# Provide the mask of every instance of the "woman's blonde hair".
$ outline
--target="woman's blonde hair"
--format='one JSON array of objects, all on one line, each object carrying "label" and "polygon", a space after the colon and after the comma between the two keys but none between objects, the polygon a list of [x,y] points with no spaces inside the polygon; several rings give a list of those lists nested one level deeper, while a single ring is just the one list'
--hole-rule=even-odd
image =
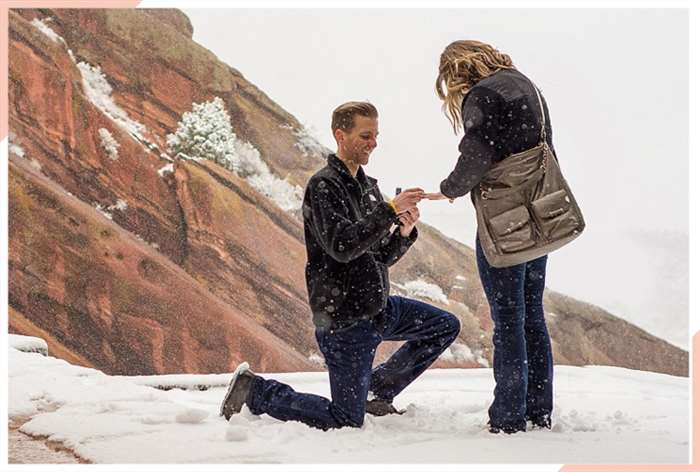
[{"label": "woman's blonde hair", "polygon": [[449,44],[440,56],[439,70],[435,85],[437,94],[443,101],[443,111],[452,124],[455,134],[462,123],[461,108],[463,98],[470,88],[479,81],[502,69],[514,69],[511,58],[506,54],[500,52],[490,45],[474,40],[460,40]]}]

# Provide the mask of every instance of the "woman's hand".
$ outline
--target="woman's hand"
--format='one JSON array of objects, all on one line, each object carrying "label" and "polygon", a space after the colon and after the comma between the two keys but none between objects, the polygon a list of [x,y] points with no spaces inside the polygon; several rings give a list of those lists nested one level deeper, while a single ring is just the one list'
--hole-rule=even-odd
[{"label": "woman's hand", "polygon": [[433,200],[440,200],[447,199],[452,203],[454,202],[454,198],[450,198],[446,196],[439,192],[435,193],[425,193],[423,196],[424,199]]}]

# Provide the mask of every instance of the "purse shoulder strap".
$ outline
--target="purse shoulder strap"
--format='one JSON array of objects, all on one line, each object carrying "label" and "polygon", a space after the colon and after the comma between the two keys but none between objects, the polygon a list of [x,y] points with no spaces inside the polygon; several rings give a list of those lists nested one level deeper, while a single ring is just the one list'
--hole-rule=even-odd
[{"label": "purse shoulder strap", "polygon": [[540,143],[544,143],[546,142],[545,119],[545,115],[543,106],[541,98],[539,91],[533,82],[526,76],[525,76],[528,80],[534,89],[536,93],[541,113],[541,126],[540,139]]}]

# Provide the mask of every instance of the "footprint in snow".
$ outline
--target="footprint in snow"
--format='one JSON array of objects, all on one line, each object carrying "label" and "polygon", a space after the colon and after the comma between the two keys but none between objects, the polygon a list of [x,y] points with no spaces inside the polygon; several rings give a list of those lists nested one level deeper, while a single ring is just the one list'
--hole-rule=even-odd
[{"label": "footprint in snow", "polygon": [[142,424],[150,425],[154,425],[170,423],[173,421],[170,419],[165,417],[153,416],[146,416],[141,418],[141,420],[140,420]]},{"label": "footprint in snow", "polygon": [[189,408],[182,411],[176,415],[175,419],[177,423],[191,424],[195,424],[203,422],[207,418],[208,414],[206,410],[195,408]]},{"label": "footprint in snow", "polygon": [[244,441],[248,439],[248,434],[247,429],[243,427],[238,425],[230,425],[226,431],[225,435],[226,441],[237,442]]}]

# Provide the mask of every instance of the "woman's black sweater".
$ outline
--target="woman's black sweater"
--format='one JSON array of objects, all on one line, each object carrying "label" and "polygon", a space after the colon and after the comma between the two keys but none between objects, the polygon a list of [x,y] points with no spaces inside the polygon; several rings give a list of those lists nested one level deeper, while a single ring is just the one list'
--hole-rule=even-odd
[{"label": "woman's black sweater", "polygon": [[[534,86],[524,75],[515,69],[506,69],[499,71],[480,81],[469,90],[462,103],[462,117],[465,134],[459,145],[460,155],[454,169],[446,179],[441,182],[440,189],[445,196],[452,198],[463,196],[476,187],[491,166],[508,156],[536,146],[540,142],[541,112]],[[548,109],[543,96],[542,101],[546,118],[545,122],[546,140],[556,156],[552,142],[552,134]]]}]

